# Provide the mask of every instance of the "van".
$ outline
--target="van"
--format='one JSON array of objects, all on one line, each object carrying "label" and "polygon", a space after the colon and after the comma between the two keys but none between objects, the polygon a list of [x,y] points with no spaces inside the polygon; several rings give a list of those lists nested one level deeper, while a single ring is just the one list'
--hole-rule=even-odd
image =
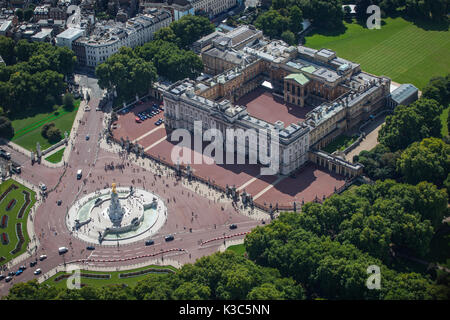
[{"label": "van", "polygon": [[77,180],[80,180],[82,177],[82,169],[79,169],[77,172]]},{"label": "van", "polygon": [[12,166],[11,170],[15,173],[18,174],[22,173],[21,172],[21,167],[19,166]]},{"label": "van", "polygon": [[60,247],[58,250],[59,254],[61,255],[66,253],[67,251],[68,253],[68,249],[65,247]]}]

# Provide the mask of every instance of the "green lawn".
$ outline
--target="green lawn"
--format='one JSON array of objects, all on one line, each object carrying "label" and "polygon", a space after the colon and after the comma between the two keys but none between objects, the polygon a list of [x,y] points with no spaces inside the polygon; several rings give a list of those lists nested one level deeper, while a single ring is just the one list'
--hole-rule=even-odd
[{"label": "green lawn", "polygon": [[335,51],[341,57],[359,63],[364,71],[378,75],[386,75],[396,82],[403,83],[411,83],[421,89],[426,85],[432,76],[445,75],[450,72],[450,33],[448,29],[444,31],[425,30],[400,17],[398,18],[387,18],[383,20],[385,24],[378,30],[369,30],[355,23],[345,23],[346,29],[345,33],[338,35],[324,35],[319,33],[313,34],[305,39],[305,45],[316,49],[327,48]]},{"label": "green lawn", "polygon": [[441,133],[443,137],[448,135],[447,119],[449,114],[450,107],[447,107],[443,112],[440,117],[442,125]]},{"label": "green lawn", "polygon": [[352,137],[344,135],[339,135],[336,139],[329,143],[326,147],[322,148],[323,151],[330,153],[332,153],[337,150],[341,150],[342,151],[349,146],[355,141],[356,141],[357,137],[354,136]]},{"label": "green lawn", "polygon": [[[151,265],[144,267],[130,270],[114,272],[102,272],[96,271],[82,270],[81,273],[94,274],[110,274],[112,278],[108,279],[94,279],[82,277],[80,282],[87,285],[99,287],[107,285],[116,284],[126,284],[132,287],[136,285],[138,281],[145,279],[149,274],[142,275],[123,279],[119,279],[119,274],[124,273],[128,273],[142,270],[151,269],[169,269],[176,272],[178,270],[172,266],[163,266]],[[48,279],[44,283],[60,288],[66,287],[66,280],[68,279],[63,279],[57,282],[53,280],[58,276],[64,274],[64,272],[60,272]]]},{"label": "green lawn", "polygon": [[63,148],[58,151],[47,157],[44,159],[52,163],[57,163],[61,161],[65,150],[65,148]]},{"label": "green lawn", "polygon": [[[35,192],[25,187],[12,179],[9,179],[0,185],[0,195],[13,183],[20,188],[11,191],[0,203],[0,219],[4,214],[8,214],[8,223],[5,229],[0,228],[0,234],[4,233],[4,232],[8,234],[9,244],[4,246],[0,240],[0,257],[4,257],[7,259],[0,263],[1,266],[10,260],[26,251],[26,248],[29,241],[29,238],[27,230],[27,223],[26,223],[29,211],[35,203]],[[19,252],[13,255],[10,252],[15,249],[18,239],[16,232],[16,223],[22,222],[23,235],[25,240]],[[21,219],[17,218],[20,209],[25,202],[23,190],[30,192],[30,199],[31,201]],[[16,205],[8,212],[6,208],[12,199],[16,199]]]},{"label": "green lawn", "polygon": [[234,245],[227,248],[227,250],[233,251],[234,252],[239,255],[244,255],[245,251],[245,247],[244,244],[240,244],[238,245]]},{"label": "green lawn", "polygon": [[70,134],[74,119],[81,101],[76,99],[74,111],[66,112],[62,106],[58,108],[58,110],[48,113],[42,113],[28,118],[11,120],[14,128],[14,136],[12,139],[13,142],[29,150],[35,150],[37,141],[39,142],[42,150],[44,150],[52,145],[50,142],[41,135],[41,128],[44,124],[52,122],[54,123],[56,127],[60,129],[63,137],[65,130]]}]

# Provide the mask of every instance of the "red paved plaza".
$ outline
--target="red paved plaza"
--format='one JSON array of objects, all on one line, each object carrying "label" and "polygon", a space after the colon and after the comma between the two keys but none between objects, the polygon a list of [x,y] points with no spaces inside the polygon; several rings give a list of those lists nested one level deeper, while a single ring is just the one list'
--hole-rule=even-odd
[{"label": "red paved plaza", "polygon": [[300,121],[304,121],[308,112],[313,109],[310,107],[301,107],[286,103],[280,98],[274,95],[266,89],[259,87],[238,100],[236,104],[247,106],[247,110],[250,115],[273,124],[278,120],[284,121],[285,127],[292,123],[297,123]]}]

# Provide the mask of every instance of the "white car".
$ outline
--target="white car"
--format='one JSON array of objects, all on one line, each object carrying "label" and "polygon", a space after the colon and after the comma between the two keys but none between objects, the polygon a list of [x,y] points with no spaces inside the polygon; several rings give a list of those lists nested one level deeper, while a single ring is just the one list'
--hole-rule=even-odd
[{"label": "white car", "polygon": [[40,261],[42,261],[46,259],[48,257],[45,255],[41,255],[39,258]]},{"label": "white car", "polygon": [[34,275],[38,275],[42,273],[40,272],[42,272],[40,268],[39,268],[34,271]]}]

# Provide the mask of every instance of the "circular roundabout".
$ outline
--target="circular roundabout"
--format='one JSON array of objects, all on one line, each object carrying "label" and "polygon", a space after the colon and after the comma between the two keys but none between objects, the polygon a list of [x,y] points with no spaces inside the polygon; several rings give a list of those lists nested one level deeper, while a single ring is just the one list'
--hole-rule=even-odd
[{"label": "circular roundabout", "polygon": [[111,189],[104,189],[87,195],[76,201],[68,211],[66,218],[66,224],[72,235],[86,242],[107,245],[112,245],[125,244],[141,240],[149,237],[157,232],[164,224],[167,218],[167,207],[158,195],[142,189],[130,187],[118,187],[113,183]]}]

